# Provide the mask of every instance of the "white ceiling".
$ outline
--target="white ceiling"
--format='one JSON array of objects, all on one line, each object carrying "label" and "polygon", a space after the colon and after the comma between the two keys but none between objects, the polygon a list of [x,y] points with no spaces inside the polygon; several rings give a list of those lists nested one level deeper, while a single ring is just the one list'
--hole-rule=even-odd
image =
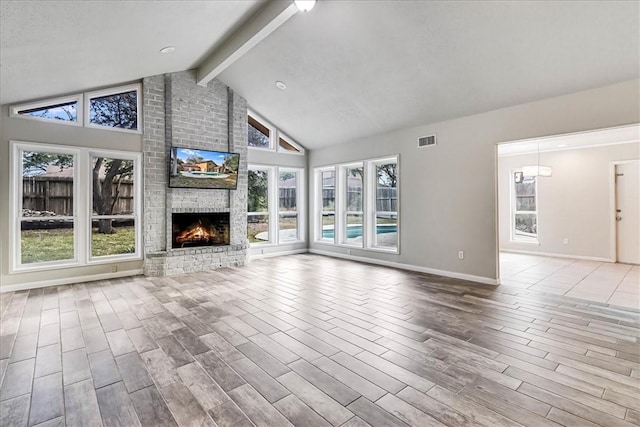
[{"label": "white ceiling", "polygon": [[[425,124],[633,79],[640,77],[640,2],[588,2],[541,1],[537,2],[337,1],[321,0],[310,13],[295,15],[218,77],[248,100],[251,107],[308,149],[312,149],[413,125]],[[12,103],[134,80],[146,76],[195,67],[228,34],[260,6],[252,1],[123,1],[15,2],[1,1],[0,63],[1,103]],[[176,45],[175,53],[161,56],[157,50],[166,45]],[[286,82],[286,91],[275,88],[276,79]]]},{"label": "white ceiling", "polygon": [[[153,0],[131,1],[127,0],[97,1],[2,1],[0,7],[0,104],[22,102],[128,82],[148,76],[194,68],[217,44],[260,6],[256,0],[238,1],[157,1]],[[160,54],[158,50],[167,46],[176,46],[176,52],[169,54]]]}]

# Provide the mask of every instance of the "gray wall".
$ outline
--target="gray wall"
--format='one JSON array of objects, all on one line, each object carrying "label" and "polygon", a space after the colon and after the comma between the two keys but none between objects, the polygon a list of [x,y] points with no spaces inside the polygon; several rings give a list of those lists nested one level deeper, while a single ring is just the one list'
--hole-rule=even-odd
[{"label": "gray wall", "polygon": [[[396,255],[351,249],[351,255],[385,262],[402,264],[426,271],[439,270],[463,277],[496,279],[497,247],[496,145],[501,142],[631,124],[640,121],[640,80],[633,80],[618,84],[434,124],[409,128],[352,141],[346,141],[309,154],[309,174],[314,167],[396,154],[400,154],[400,254]],[[348,249],[311,241],[310,249],[346,255]],[[437,133],[438,146],[417,149],[417,137]],[[458,260],[457,250],[465,250],[465,260]],[[313,183],[309,182],[309,195],[313,190]],[[311,210],[316,205],[312,199]]]},{"label": "gray wall", "polygon": [[[21,141],[47,143],[73,146],[138,152],[142,152],[142,135],[130,133],[65,125],[18,118],[9,117],[9,108],[6,104],[0,107],[1,120],[0,139],[0,282],[0,288],[13,285],[26,285],[32,283],[57,283],[61,281],[68,283],[76,281],[81,277],[105,274],[111,274],[113,262],[93,266],[75,267],[68,267],[36,272],[25,272],[9,274],[9,207],[10,157],[10,141]],[[128,271],[138,270],[142,268],[142,261],[117,261],[118,271],[124,274]]]},{"label": "gray wall", "polygon": [[[510,171],[520,168],[526,164],[535,164],[538,158],[535,154],[502,157],[498,159],[498,180],[500,249],[605,259],[610,259],[610,242],[611,236],[610,219],[610,166],[612,161],[639,159],[640,155],[640,143],[627,143],[627,144],[541,153],[540,162],[553,168],[552,177],[538,179],[537,188],[538,222],[538,245],[515,242],[510,242]],[[569,244],[563,244],[563,238],[569,238]]]}]

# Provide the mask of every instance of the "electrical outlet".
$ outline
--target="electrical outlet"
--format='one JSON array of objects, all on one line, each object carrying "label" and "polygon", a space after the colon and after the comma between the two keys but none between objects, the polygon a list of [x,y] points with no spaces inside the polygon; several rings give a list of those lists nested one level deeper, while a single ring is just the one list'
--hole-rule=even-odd
[{"label": "electrical outlet", "polygon": [[568,238],[564,238],[563,240],[563,244],[566,245],[570,244],[569,243],[569,239]]},{"label": "electrical outlet", "polygon": [[458,257],[460,260],[464,259],[464,251],[458,251]]},{"label": "electrical outlet", "polygon": [[112,266],[111,271],[113,273],[119,272],[118,271],[118,267],[119,266],[116,265]]}]

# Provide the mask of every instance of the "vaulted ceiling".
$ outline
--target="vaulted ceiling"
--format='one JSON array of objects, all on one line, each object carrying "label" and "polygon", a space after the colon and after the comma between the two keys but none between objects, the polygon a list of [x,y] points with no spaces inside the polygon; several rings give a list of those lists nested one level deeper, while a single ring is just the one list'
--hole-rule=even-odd
[{"label": "vaulted ceiling", "polygon": [[[437,1],[320,1],[311,12],[294,15],[217,77],[247,99],[251,107],[308,148],[313,149],[404,127],[430,123],[611,84],[640,77],[640,2],[628,1],[441,2]],[[76,1],[56,2],[2,1],[0,8],[0,104],[13,103],[131,81],[145,76],[195,68],[265,4],[257,1],[185,1]],[[177,47],[172,54],[162,55],[158,49],[170,45]],[[275,87],[277,79],[286,83],[286,91]]]}]

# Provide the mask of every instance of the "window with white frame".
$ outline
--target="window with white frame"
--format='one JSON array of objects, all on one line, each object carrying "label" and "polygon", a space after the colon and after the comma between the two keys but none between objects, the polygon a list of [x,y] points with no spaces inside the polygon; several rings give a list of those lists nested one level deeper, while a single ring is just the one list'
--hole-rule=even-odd
[{"label": "window with white frame", "polygon": [[253,112],[249,111],[248,116],[248,147],[252,149],[266,150],[292,154],[305,154],[304,148],[295,142],[270,123]]},{"label": "window with white frame", "polygon": [[141,228],[139,222],[141,206],[140,200],[140,155],[136,153],[120,152],[44,144],[12,142],[11,220],[12,224],[12,270],[17,271],[78,265],[126,259],[140,259]]},{"label": "window with white frame", "polygon": [[248,147],[271,149],[271,132],[269,128],[251,115],[248,115]]},{"label": "window with white frame", "polygon": [[10,107],[10,115],[14,117],[80,126],[101,128],[140,133],[141,104],[140,84],[132,84],[90,92],[17,105]]},{"label": "window with white frame", "polygon": [[364,215],[364,167],[361,162],[360,164],[341,166],[343,184],[342,186],[344,197],[342,216],[343,229],[342,236],[342,243],[363,247]]},{"label": "window with white frame", "polygon": [[374,220],[374,229],[372,247],[381,248],[397,249],[398,245],[398,165],[397,158],[372,161],[371,166],[375,172],[375,185],[373,186],[375,197],[375,203],[373,203],[374,213],[372,216]]},{"label": "window with white frame", "polygon": [[[398,156],[369,160],[361,162],[319,168],[315,169],[316,206],[315,225],[315,241],[329,243],[397,253],[399,246],[399,217],[398,213],[399,193],[399,177]],[[336,180],[336,169],[340,174]]]},{"label": "window with white frame", "polygon": [[300,241],[304,240],[304,169],[271,166],[248,165],[248,204],[247,233],[250,244],[282,244]]},{"label": "window with white frame", "polygon": [[248,206],[247,231],[250,244],[260,243],[270,243],[270,196],[269,185],[272,180],[272,168],[255,167],[251,166],[248,171]]},{"label": "window with white frame", "polygon": [[320,221],[316,228],[318,235],[318,240],[334,243],[336,237],[335,233],[336,217],[335,213],[336,211],[336,171],[335,167],[320,169],[316,175],[316,177],[319,181],[317,186],[319,190]]},{"label": "window with white frame", "polygon": [[51,99],[30,103],[12,106],[10,109],[10,116],[42,121],[54,121],[58,123],[82,126],[82,94],[65,97]]},{"label": "window with white frame", "polygon": [[279,219],[278,228],[279,243],[281,243],[300,240],[300,232],[299,228],[300,222],[300,218],[298,208],[298,200],[300,192],[301,172],[295,169],[279,168],[278,185],[278,215]]},{"label": "window with white frame", "polygon": [[512,197],[511,201],[512,219],[512,240],[524,242],[537,243],[538,234],[537,201],[537,182],[535,176],[525,176],[522,171],[512,171],[511,175],[512,187]]},{"label": "window with white frame", "polygon": [[124,86],[87,93],[85,97],[88,105],[85,109],[85,122],[87,126],[96,127],[108,127],[123,130],[135,131],[139,129],[139,116],[140,106],[139,85],[134,85]]}]

